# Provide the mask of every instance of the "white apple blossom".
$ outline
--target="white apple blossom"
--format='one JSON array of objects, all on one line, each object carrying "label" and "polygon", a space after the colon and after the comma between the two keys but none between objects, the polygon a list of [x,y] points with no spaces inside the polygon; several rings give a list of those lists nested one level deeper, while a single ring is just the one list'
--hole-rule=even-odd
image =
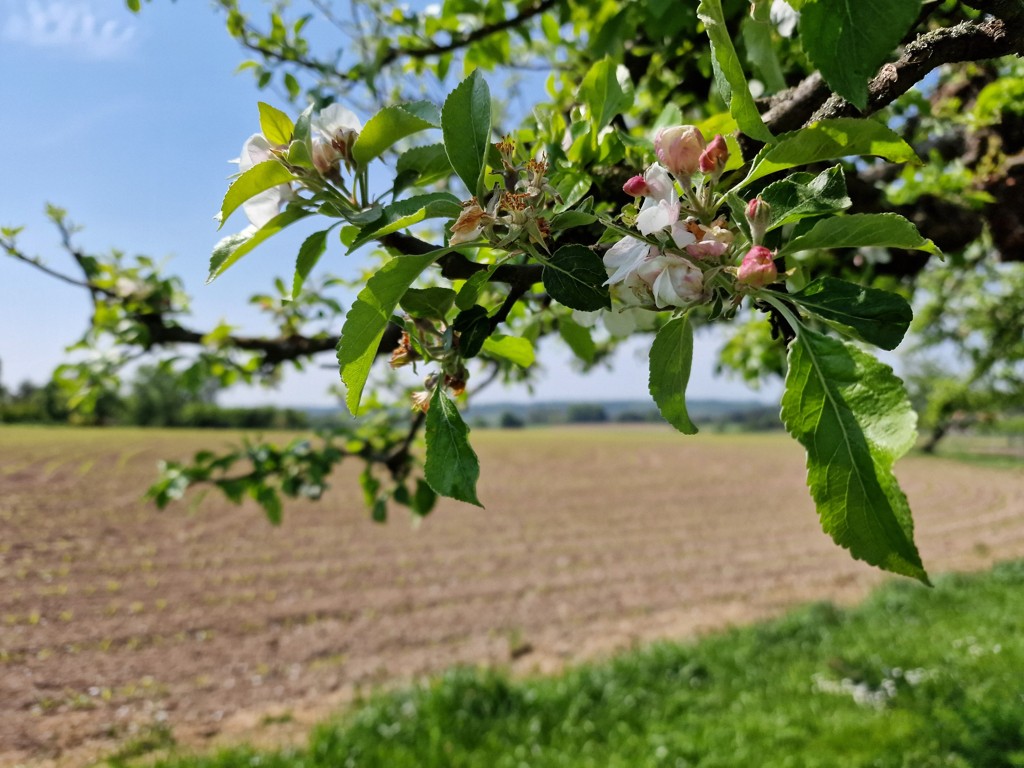
[{"label": "white apple blossom", "polygon": [[613,286],[625,280],[629,274],[634,273],[639,266],[648,256],[652,248],[649,244],[636,238],[624,237],[612,246],[604,255],[603,262],[610,276],[604,284]]},{"label": "white apple blossom", "polygon": [[734,233],[727,228],[727,224],[722,217],[713,221],[709,227],[689,219],[686,225],[689,232],[695,236],[691,244],[685,245],[685,249],[691,257],[701,259],[719,258],[727,251],[734,239]]},{"label": "white apple blossom", "polygon": [[[650,285],[640,277],[640,269],[652,259],[648,259],[635,270],[626,275],[623,280],[610,286],[610,293],[618,302],[629,307],[642,307],[651,308],[655,303],[655,298]],[[653,248],[651,258],[656,258],[660,251]]]},{"label": "white apple blossom", "polygon": [[342,160],[349,166],[352,159],[351,148],[362,129],[362,124],[353,112],[340,104],[334,103],[322,109],[312,121],[313,135],[312,157],[314,165],[320,173],[326,175]]},{"label": "white apple blossom", "polygon": [[680,207],[678,200],[667,199],[657,200],[648,197],[636,219],[636,227],[644,236],[649,236],[656,232],[669,229],[679,221]]},{"label": "white apple blossom", "polygon": [[650,313],[637,308],[631,308],[618,311],[604,312],[602,316],[604,326],[613,338],[627,338],[636,330],[644,328],[644,321],[653,320],[654,316]]},{"label": "white apple blossom", "polygon": [[687,248],[696,243],[698,239],[692,230],[689,220],[685,221],[676,221],[671,225],[670,232],[673,241],[678,248]]},{"label": "white apple blossom", "polygon": [[[259,193],[243,203],[242,207],[254,230],[259,229],[280,213],[282,205],[294,195],[290,185],[282,184]],[[262,134],[257,133],[247,139],[237,160],[240,174],[244,173],[256,165],[269,160],[273,157],[271,150],[275,149]]]},{"label": "white apple blossom", "polygon": [[790,37],[793,33],[800,16],[799,12],[793,9],[786,0],[773,0],[770,12],[770,20],[776,27],[780,35],[784,37]]},{"label": "white apple blossom", "polygon": [[687,305],[703,299],[703,272],[691,262],[683,257],[671,254],[659,254],[641,264],[637,271],[637,275],[642,281],[650,286],[656,306],[660,309]]},{"label": "white apple blossom", "polygon": [[666,200],[671,201],[678,201],[678,195],[673,181],[667,170],[658,163],[654,163],[644,172],[643,179],[647,188],[645,196],[656,201]]}]

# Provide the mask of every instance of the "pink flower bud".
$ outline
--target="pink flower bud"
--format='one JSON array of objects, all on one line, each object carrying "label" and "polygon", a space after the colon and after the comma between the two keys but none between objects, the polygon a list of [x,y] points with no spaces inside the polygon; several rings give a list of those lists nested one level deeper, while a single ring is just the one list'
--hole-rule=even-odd
[{"label": "pink flower bud", "polygon": [[758,196],[749,201],[745,213],[745,215],[750,227],[752,240],[755,245],[760,245],[771,221],[771,206],[759,196]]},{"label": "pink flower bud", "polygon": [[729,151],[725,139],[719,134],[717,134],[700,156],[698,164],[701,172],[707,174],[721,174],[729,158]]},{"label": "pink flower bud", "polygon": [[778,277],[778,271],[775,265],[772,252],[763,246],[755,245],[745,255],[738,269],[737,278],[739,283],[758,288],[766,286],[776,281]]},{"label": "pink flower bud", "polygon": [[749,201],[746,210],[746,219],[751,223],[755,221],[768,223],[770,215],[770,206],[759,195]]},{"label": "pink flower bud", "polygon": [[641,196],[645,196],[649,194],[649,189],[646,181],[643,175],[637,175],[632,177],[623,185],[623,189],[626,194],[634,197]]},{"label": "pink flower bud", "polygon": [[677,178],[689,177],[699,169],[700,156],[705,151],[706,143],[701,131],[694,126],[682,125],[659,129],[655,139],[655,149],[660,162]]}]

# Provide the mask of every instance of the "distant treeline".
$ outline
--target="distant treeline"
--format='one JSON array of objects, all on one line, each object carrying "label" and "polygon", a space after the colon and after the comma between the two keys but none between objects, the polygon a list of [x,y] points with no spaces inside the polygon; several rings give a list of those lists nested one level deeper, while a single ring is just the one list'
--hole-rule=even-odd
[{"label": "distant treeline", "polygon": [[26,381],[11,392],[0,386],[0,423],[73,424],[123,426],[253,429],[304,429],[311,425],[310,415],[301,410],[276,408],[272,406],[250,407],[222,407],[213,402],[209,394],[197,394],[173,385],[173,380],[161,383],[147,376],[145,381],[136,380],[128,394],[123,396],[112,392],[102,394],[88,413],[77,412],[69,406],[68,397],[58,383],[52,381],[40,386]]},{"label": "distant treeline", "polygon": [[[654,405],[647,407],[639,403],[615,403],[611,404],[593,403],[548,403],[535,406],[526,405],[518,406],[490,407],[469,418],[476,426],[512,429],[532,426],[570,424],[613,424],[664,423],[662,416]],[[696,407],[691,415],[698,425],[714,431],[764,431],[782,428],[777,406],[738,404],[729,408],[715,402],[715,407],[707,408]]]}]

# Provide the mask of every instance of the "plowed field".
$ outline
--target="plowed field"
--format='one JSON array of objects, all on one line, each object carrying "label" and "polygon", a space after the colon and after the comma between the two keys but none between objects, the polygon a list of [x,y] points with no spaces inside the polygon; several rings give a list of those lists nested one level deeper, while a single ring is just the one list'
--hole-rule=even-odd
[{"label": "plowed field", "polygon": [[[159,457],[184,456],[205,445],[230,442],[234,436],[215,433],[0,428],[0,766],[27,763],[81,764],[154,725],[168,729],[180,743],[202,745],[209,739],[286,740],[355,694],[462,663],[497,664],[523,672],[546,671],[655,638],[679,638],[773,614],[794,603],[817,599],[854,601],[883,577],[834,546],[821,532],[804,486],[803,453],[784,436],[679,436],[667,430],[584,428],[474,434],[483,467],[480,495],[486,510],[445,502],[419,527],[400,514],[384,527],[367,520],[351,472],[342,471],[324,501],[287,506],[284,526],[272,528],[254,505],[234,506],[211,494],[199,506],[179,505],[160,512],[140,499]],[[915,513],[919,547],[930,571],[982,568],[999,559],[1024,556],[1024,470],[987,468],[940,459],[909,458],[897,470]]]}]

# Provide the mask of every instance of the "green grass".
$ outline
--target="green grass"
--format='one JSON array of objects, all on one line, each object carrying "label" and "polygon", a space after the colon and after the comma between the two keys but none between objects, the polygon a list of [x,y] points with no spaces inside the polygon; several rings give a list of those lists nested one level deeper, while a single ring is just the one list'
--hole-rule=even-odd
[{"label": "green grass", "polygon": [[888,584],[857,609],[843,610],[820,603],[771,622],[708,637],[694,644],[663,644],[621,656],[608,663],[582,666],[557,677],[512,681],[498,673],[458,669],[425,685],[365,701],[339,720],[316,727],[305,750],[265,753],[242,748],[206,757],[176,757],[156,765],[179,768],[386,766],[390,768],[589,766],[607,768],[650,766],[854,766],[926,768],[933,766],[1024,766],[1024,563],[1010,563],[980,575],[941,577],[932,591],[905,580]]}]

